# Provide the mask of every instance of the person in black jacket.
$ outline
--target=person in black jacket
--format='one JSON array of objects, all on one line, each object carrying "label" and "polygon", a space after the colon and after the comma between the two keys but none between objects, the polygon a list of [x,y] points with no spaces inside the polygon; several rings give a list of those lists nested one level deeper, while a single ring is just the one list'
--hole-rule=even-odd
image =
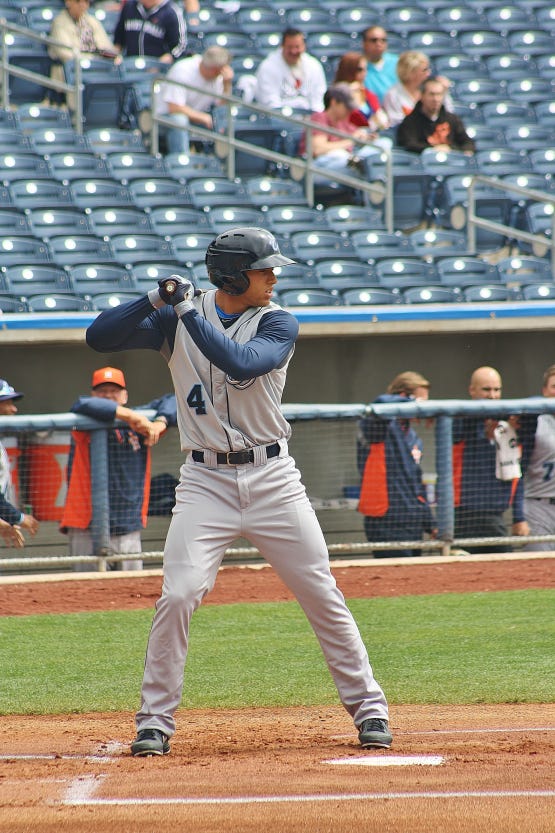
[{"label": "person in black jacket", "polygon": [[467,133],[461,118],[455,114],[446,110],[444,105],[445,91],[445,85],[434,76],[423,82],[421,97],[410,114],[404,118],[398,127],[396,141],[398,146],[412,152],[420,153],[429,148],[446,151],[454,150],[472,154],[476,149],[474,141]]},{"label": "person in black jacket", "polygon": [[123,54],[129,56],[138,55],[158,58],[163,63],[170,64],[184,56],[187,43],[187,33],[183,9],[171,0],[127,0],[122,7],[113,38],[115,44]]}]

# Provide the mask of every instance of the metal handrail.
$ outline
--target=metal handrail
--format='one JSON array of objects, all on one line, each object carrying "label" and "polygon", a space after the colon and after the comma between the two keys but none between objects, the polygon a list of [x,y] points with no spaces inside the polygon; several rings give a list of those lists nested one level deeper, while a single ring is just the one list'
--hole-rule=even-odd
[{"label": "metal handrail", "polygon": [[[472,177],[468,190],[467,237],[468,247],[470,251],[476,252],[476,227],[495,232],[533,244],[537,243],[550,251],[552,271],[555,276],[555,195],[506,182],[496,178],[478,174]],[[549,204],[553,207],[551,226],[551,239],[545,234],[535,234],[510,226],[480,217],[476,213],[476,204],[475,187],[478,182],[506,192],[513,193],[526,199]]]},{"label": "metal handrail", "polygon": [[[186,129],[199,138],[223,144],[232,151],[227,154],[227,176],[232,180],[235,176],[235,150],[243,150],[253,155],[294,169],[304,175],[306,199],[309,205],[314,205],[314,175],[325,175],[330,181],[346,185],[367,195],[376,194],[384,200],[385,225],[388,231],[394,231],[393,211],[392,160],[391,155],[384,150],[379,151],[385,164],[386,176],[384,183],[370,182],[349,175],[323,169],[314,164],[314,158],[312,148],[312,131],[316,126],[311,120],[288,114],[286,109],[277,111],[258,104],[245,102],[242,98],[222,93],[219,97],[220,101],[227,106],[227,133],[225,134],[190,123]],[[265,115],[277,121],[303,128],[306,132],[306,159],[296,158],[235,138],[233,111],[238,106],[253,113]],[[167,80],[165,76],[159,75],[152,79],[151,88],[151,114],[152,122],[150,131],[151,153],[159,152],[159,125],[179,129],[172,120],[156,113],[153,104],[163,82]],[[349,139],[361,147],[365,142],[341,131],[322,125],[317,125],[318,130],[327,134]],[[172,80],[171,85],[196,92],[206,92],[203,88],[190,84],[177,82]]]}]

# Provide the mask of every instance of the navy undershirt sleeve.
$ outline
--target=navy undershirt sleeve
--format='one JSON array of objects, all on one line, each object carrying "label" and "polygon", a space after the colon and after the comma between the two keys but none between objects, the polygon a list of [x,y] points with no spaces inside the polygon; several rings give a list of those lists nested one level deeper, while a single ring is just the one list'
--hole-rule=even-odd
[{"label": "navy undershirt sleeve", "polygon": [[240,381],[257,377],[283,365],[293,348],[298,332],[298,322],[292,315],[284,310],[278,309],[262,316],[255,336],[244,344],[238,343],[219,331],[194,309],[181,316],[181,320],[196,345],[207,359],[234,379]]}]

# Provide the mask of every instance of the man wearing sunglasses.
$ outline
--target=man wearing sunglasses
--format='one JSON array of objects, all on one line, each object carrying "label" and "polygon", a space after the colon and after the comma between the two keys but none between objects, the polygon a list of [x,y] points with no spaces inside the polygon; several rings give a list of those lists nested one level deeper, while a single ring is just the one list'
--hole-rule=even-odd
[{"label": "man wearing sunglasses", "polygon": [[365,82],[366,88],[375,93],[382,103],[386,90],[397,82],[396,68],[398,56],[387,51],[388,39],[386,31],[380,26],[371,26],[362,32],[362,49],[368,64]]}]

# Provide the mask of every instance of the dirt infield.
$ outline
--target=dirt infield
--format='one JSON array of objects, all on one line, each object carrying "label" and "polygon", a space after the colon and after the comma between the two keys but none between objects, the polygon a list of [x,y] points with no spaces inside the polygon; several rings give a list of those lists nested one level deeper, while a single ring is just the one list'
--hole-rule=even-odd
[{"label": "dirt infield", "polygon": [[[171,754],[163,758],[131,759],[127,748],[133,736],[133,716],[127,713],[1,718],[4,729],[0,746],[0,833],[117,833],[231,832],[308,833],[378,833],[493,833],[552,833],[555,829],[555,705],[505,704],[496,706],[393,706],[390,714],[395,743],[391,750],[365,751],[358,746],[350,719],[341,707],[234,710],[230,711],[180,710]],[[555,559],[486,559],[482,557],[458,561],[432,559],[418,563],[369,562],[365,567],[337,565],[333,571],[346,597],[476,591],[555,586]],[[161,588],[160,575],[80,577],[0,583],[0,612],[4,615],[152,606]],[[207,602],[216,603],[289,599],[290,595],[270,569],[225,568]]]}]

